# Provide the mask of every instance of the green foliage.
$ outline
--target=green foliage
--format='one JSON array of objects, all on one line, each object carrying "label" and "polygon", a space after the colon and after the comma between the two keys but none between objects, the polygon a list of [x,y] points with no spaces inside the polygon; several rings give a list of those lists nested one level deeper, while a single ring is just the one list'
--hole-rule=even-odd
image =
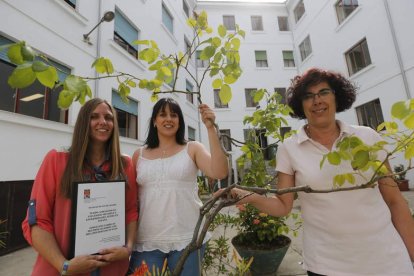
[{"label": "green foliage", "polygon": [[[278,141],[282,141],[294,132],[289,132],[283,138],[280,132],[280,127],[289,125],[285,117],[291,113],[291,109],[286,105],[281,103],[282,98],[279,94],[275,92],[271,94],[264,89],[259,89],[252,94],[255,103],[265,99],[265,107],[258,109],[250,116],[245,116],[243,123],[251,127],[245,143],[241,148],[243,155],[237,159],[237,163],[239,170],[245,172],[242,180],[241,185],[250,186],[267,187],[273,176],[269,175],[267,171],[268,166],[275,167],[275,156],[267,163],[264,156]],[[263,148],[260,145],[261,134],[265,136],[274,138],[276,143]]]},{"label": "green foliage", "polygon": [[[127,102],[132,89],[138,87],[152,92],[151,100],[156,101],[160,92],[167,92],[194,93],[200,95],[201,84],[204,78],[200,81],[187,68],[188,62],[197,50],[201,50],[200,59],[209,60],[210,64],[205,73],[216,78],[215,88],[220,90],[219,95],[223,103],[228,103],[232,97],[231,85],[239,78],[242,72],[240,65],[240,56],[238,51],[240,47],[240,39],[244,37],[245,33],[236,26],[236,32],[228,33],[224,26],[219,26],[217,30],[219,35],[200,40],[203,35],[211,35],[213,30],[208,24],[207,13],[203,11],[195,18],[189,18],[187,24],[192,27],[195,35],[190,48],[186,53],[170,54],[166,55],[161,52],[156,42],[152,40],[139,40],[132,43],[141,46],[137,58],[148,65],[148,70],[154,73],[153,77],[148,79],[117,71],[114,67],[110,59],[102,57],[97,58],[92,65],[96,72],[107,76],[85,77],[70,75],[65,80],[59,81],[56,68],[50,65],[47,58],[36,52],[23,41],[2,46],[2,50],[7,49],[8,58],[17,65],[7,81],[12,88],[24,88],[32,85],[37,80],[42,84],[52,89],[63,86],[63,90],[59,93],[58,104],[61,109],[68,109],[72,103],[78,101],[83,104],[87,97],[92,97],[91,88],[87,85],[87,81],[108,77],[116,78],[118,82],[118,91],[123,101]],[[183,70],[190,74],[196,82],[196,92],[180,91],[175,87],[179,70]],[[172,90],[161,91],[165,83]]]},{"label": "green foliage", "polygon": [[[255,246],[266,246],[273,242],[277,237],[281,235],[288,234],[292,230],[286,223],[286,219],[289,217],[273,217],[265,213],[261,212],[256,208],[249,204],[244,205],[238,205],[239,212],[240,224],[240,233],[245,234],[240,237],[241,241]],[[298,219],[297,214],[291,218]]]}]

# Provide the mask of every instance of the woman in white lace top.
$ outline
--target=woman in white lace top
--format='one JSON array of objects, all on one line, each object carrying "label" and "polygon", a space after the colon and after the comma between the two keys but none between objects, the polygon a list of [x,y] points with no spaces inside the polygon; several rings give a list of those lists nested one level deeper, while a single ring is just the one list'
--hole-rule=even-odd
[{"label": "woman in white lace top", "polygon": [[[200,104],[199,109],[201,118],[207,129],[209,139],[210,153],[199,141],[187,142],[184,137],[185,131],[185,125],[182,111],[177,102],[170,98],[162,98],[154,105],[145,146],[136,150],[133,156],[133,161],[137,170],[137,178],[139,194],[139,205],[140,209],[137,239],[130,262],[130,270],[133,271],[145,261],[151,272],[153,267],[161,269],[166,258],[169,270],[173,271],[184,248],[190,243],[199,214],[199,209],[202,204],[198,196],[197,175],[198,169],[211,178],[222,179],[226,177],[228,172],[228,160],[221,148],[214,124],[215,114],[206,104]],[[187,259],[181,275],[195,276],[200,274],[200,265],[205,245],[199,250],[191,253]]]}]

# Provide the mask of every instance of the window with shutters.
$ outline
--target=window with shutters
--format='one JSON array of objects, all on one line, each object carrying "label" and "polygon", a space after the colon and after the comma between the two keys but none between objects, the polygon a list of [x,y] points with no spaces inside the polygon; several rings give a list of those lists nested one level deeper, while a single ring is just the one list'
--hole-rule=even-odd
[{"label": "window with shutters", "polygon": [[116,109],[120,136],[126,137],[134,139],[138,139],[138,102],[128,97],[128,103],[123,102],[117,91],[113,90],[112,93],[112,106]]},{"label": "window with shutters", "polygon": [[257,67],[268,67],[267,55],[266,51],[255,51],[256,68]]},{"label": "window with shutters", "polygon": [[282,51],[284,66],[285,67],[295,67],[295,63],[294,60],[293,51]]},{"label": "window with shutters", "polygon": [[139,33],[137,29],[132,26],[129,22],[126,17],[121,14],[119,10],[115,10],[115,14],[114,37],[114,41],[123,48],[130,54],[136,58],[137,58],[138,49],[138,45],[133,45],[133,41],[138,40],[139,38]]}]

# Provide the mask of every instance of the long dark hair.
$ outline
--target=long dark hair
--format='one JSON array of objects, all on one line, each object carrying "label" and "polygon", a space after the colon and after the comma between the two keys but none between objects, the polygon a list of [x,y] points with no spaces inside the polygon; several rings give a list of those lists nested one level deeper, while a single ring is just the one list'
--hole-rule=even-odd
[{"label": "long dark hair", "polygon": [[181,109],[178,103],[173,99],[168,97],[166,98],[162,98],[154,105],[149,125],[148,131],[148,135],[145,141],[145,145],[149,148],[157,148],[159,145],[159,141],[157,132],[157,128],[154,126],[154,122],[157,115],[160,111],[165,111],[166,107],[168,106],[171,112],[177,113],[179,120],[179,126],[176,135],[176,142],[181,145],[187,144],[184,137],[185,133],[185,124],[183,114]]},{"label": "long dark hair", "polygon": [[61,179],[60,192],[65,197],[70,198],[72,191],[72,183],[75,181],[80,181],[84,180],[83,173],[85,158],[90,141],[90,123],[91,115],[98,105],[104,103],[108,105],[114,117],[113,120],[113,131],[111,136],[107,143],[107,147],[110,153],[110,158],[112,171],[109,179],[113,180],[124,174],[124,161],[120,151],[119,134],[119,130],[116,110],[105,100],[99,98],[95,98],[86,102],[79,111],[73,133],[72,143],[68,151],[69,153],[68,161]]}]

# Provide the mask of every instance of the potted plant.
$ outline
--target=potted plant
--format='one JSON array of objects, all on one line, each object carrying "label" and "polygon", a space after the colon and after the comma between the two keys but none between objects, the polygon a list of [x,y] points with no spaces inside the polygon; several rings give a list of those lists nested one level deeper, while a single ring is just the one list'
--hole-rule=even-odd
[{"label": "potted plant", "polygon": [[[248,260],[253,256],[253,261],[250,266],[251,275],[265,275],[274,274],[277,270],[283,259],[291,243],[291,239],[286,235],[291,230],[296,232],[297,229],[293,230],[286,224],[287,217],[273,217],[265,213],[261,212],[250,204],[236,206],[239,208],[238,234],[232,238],[231,242],[241,257]],[[295,219],[297,219],[298,214],[290,214]]]},{"label": "potted plant", "polygon": [[409,191],[409,183],[408,179],[405,178],[406,174],[406,172],[405,168],[403,164],[399,164],[399,165],[394,166],[395,178],[396,181],[401,192],[402,191]]}]

